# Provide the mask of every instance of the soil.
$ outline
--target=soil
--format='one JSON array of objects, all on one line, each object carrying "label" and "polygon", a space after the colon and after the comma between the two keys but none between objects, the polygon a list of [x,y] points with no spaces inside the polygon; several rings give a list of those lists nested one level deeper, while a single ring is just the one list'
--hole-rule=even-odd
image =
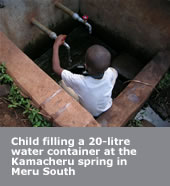
[{"label": "soil", "polygon": [[32,125],[28,120],[23,114],[23,110],[22,109],[18,109],[8,108],[8,103],[3,99],[5,98],[0,97],[0,127],[32,127]]}]

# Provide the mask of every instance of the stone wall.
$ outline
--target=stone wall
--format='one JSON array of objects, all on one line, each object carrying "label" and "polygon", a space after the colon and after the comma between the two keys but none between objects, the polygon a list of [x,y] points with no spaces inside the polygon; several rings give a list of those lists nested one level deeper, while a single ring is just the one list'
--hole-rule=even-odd
[{"label": "stone wall", "polygon": [[[61,23],[68,18],[68,15],[67,15],[60,10],[55,7],[53,2],[55,1],[53,0],[1,0],[1,2],[3,2],[5,6],[4,8],[0,8],[0,31],[4,32],[10,40],[11,40],[21,49],[23,49],[26,45],[34,40],[39,36],[41,32],[36,28],[30,24],[30,20],[32,16],[33,16],[43,24],[46,26],[59,24]],[[79,0],[60,0],[63,4],[75,11],[79,11]]]},{"label": "stone wall", "polygon": [[152,55],[158,51],[162,49],[167,47],[170,43],[170,1],[168,0],[80,0],[80,10],[82,14],[87,14],[92,21],[108,30],[115,35],[128,41],[136,48],[147,51],[148,53]]}]

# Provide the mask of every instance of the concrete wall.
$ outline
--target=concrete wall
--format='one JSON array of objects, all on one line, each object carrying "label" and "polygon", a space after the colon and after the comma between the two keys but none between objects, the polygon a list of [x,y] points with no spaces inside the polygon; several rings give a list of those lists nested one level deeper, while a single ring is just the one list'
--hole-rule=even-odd
[{"label": "concrete wall", "polygon": [[[54,0],[2,0],[4,3],[5,7],[0,9],[0,31],[4,32],[8,37],[11,40],[21,49],[34,39],[34,40],[40,35],[40,31],[36,28],[30,24],[30,18],[33,16],[43,24],[47,26],[59,24],[68,18],[68,16],[60,10],[56,8],[53,4]],[[79,11],[79,0],[61,0],[59,1],[70,8],[75,11]]]},{"label": "concrete wall", "polygon": [[159,50],[167,47],[170,43],[170,0],[80,0],[80,9],[82,14],[88,14],[90,19],[97,23],[118,36],[123,38],[130,42],[133,46],[142,50],[145,50],[151,54],[153,54]]},{"label": "concrete wall", "polygon": [[[170,1],[168,0],[106,0],[58,0],[68,7],[77,12],[79,11],[79,6],[82,14],[88,14],[90,19],[115,35],[125,39],[125,40],[130,42],[135,48],[139,48],[141,50],[145,50],[151,54],[155,53],[159,50],[167,47],[170,43],[170,25],[169,21],[170,19]],[[34,26],[30,25],[30,18],[34,16],[43,24],[47,26],[52,25],[58,25],[69,18],[67,15],[53,5],[54,0],[1,0],[4,1],[5,7],[0,9],[0,30],[6,34],[20,49],[23,49],[27,44],[36,40],[41,32]]]}]

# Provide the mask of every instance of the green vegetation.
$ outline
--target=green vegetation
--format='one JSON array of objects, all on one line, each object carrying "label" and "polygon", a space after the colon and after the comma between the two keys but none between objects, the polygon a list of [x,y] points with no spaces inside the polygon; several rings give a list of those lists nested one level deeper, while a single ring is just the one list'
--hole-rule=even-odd
[{"label": "green vegetation", "polygon": [[142,122],[139,120],[134,119],[130,121],[129,121],[127,125],[127,127],[143,127]]},{"label": "green vegetation", "polygon": [[8,84],[11,86],[10,91],[10,92],[7,99],[10,103],[8,107],[11,108],[17,108],[19,107],[24,109],[23,114],[25,114],[27,115],[29,120],[35,128],[36,127],[50,127],[51,125],[50,123],[46,121],[42,115],[39,110],[32,106],[30,99],[26,98],[24,98],[21,94],[19,89],[14,83],[11,77],[6,73],[6,69],[4,64],[1,65],[0,66],[0,84]]},{"label": "green vegetation", "polygon": [[167,91],[170,87],[170,69],[164,76],[159,83],[156,88],[156,91],[153,92],[151,96],[151,100],[152,100],[157,104],[155,105],[159,105],[161,107],[165,107],[165,105],[169,104],[168,101],[168,93]]},{"label": "green vegetation", "polygon": [[6,69],[4,64],[1,64],[0,67],[0,84],[7,84],[12,85],[13,83],[13,81],[11,77],[7,74],[6,73]]},{"label": "green vegetation", "polygon": [[168,72],[167,72],[159,83],[157,88],[159,89],[157,90],[162,90],[168,88],[170,85],[170,71]]}]

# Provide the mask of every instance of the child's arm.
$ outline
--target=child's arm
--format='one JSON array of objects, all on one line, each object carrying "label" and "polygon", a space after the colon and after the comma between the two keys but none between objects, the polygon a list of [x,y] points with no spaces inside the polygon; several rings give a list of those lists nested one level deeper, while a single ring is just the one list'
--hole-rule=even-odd
[{"label": "child's arm", "polygon": [[62,69],[60,65],[59,52],[59,48],[62,44],[63,45],[64,42],[66,38],[66,35],[59,35],[55,41],[54,45],[53,46],[53,60],[52,58],[53,64],[53,68],[54,72],[58,74],[60,77],[61,75],[61,74],[63,70],[63,67]]}]

